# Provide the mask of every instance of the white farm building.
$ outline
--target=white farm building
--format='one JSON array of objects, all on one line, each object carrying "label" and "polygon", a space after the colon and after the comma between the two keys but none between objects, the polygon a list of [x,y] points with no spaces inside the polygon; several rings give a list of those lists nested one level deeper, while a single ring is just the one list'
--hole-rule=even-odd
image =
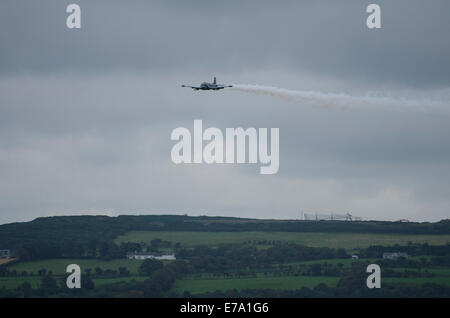
[{"label": "white farm building", "polygon": [[394,259],[403,258],[408,259],[408,254],[404,252],[393,252],[391,253],[383,253],[382,256],[383,259]]},{"label": "white farm building", "polygon": [[148,259],[167,260],[176,260],[176,258],[174,254],[163,254],[151,253],[131,252],[132,253],[127,253],[127,258],[129,259],[142,260]]}]

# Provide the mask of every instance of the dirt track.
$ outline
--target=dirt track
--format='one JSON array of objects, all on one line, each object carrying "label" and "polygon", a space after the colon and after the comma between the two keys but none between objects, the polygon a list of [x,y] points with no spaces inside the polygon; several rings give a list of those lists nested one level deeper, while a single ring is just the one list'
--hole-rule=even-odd
[{"label": "dirt track", "polygon": [[5,264],[14,260],[16,259],[12,258],[3,258],[5,259],[0,259],[0,265]]}]

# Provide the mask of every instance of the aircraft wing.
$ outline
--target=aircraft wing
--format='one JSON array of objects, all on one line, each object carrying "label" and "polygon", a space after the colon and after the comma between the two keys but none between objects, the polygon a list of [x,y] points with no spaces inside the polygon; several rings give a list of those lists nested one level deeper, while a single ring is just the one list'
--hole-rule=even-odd
[{"label": "aircraft wing", "polygon": [[181,87],[186,87],[191,88],[197,90],[199,90],[201,88],[199,87],[190,86],[186,85],[181,85]]}]

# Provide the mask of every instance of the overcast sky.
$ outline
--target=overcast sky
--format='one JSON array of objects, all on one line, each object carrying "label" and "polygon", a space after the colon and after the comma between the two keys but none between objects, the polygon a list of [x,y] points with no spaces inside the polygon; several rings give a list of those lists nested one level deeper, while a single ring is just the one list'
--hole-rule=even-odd
[{"label": "overcast sky", "polygon": [[[268,85],[290,89],[358,95],[373,95],[415,100],[438,100],[450,106],[450,1],[441,1],[208,1],[193,0],[175,1],[34,1],[2,0],[0,6],[0,223],[30,220],[40,216],[76,214],[160,214],[219,215],[264,218],[300,218],[300,212],[339,213],[349,212],[364,219],[435,221],[450,217],[450,112],[365,110],[349,111],[313,107],[268,96],[252,95],[237,91],[195,92],[179,86],[183,84],[196,85],[217,75],[219,82]],[[193,119],[202,119],[204,127],[280,128],[280,171],[274,175],[259,175],[259,165],[175,165],[171,160],[171,130],[181,126],[193,130]],[[366,26],[366,5],[377,2],[382,8],[382,30],[369,30]],[[81,30],[69,30],[66,26],[66,5],[74,2],[81,6]]]}]

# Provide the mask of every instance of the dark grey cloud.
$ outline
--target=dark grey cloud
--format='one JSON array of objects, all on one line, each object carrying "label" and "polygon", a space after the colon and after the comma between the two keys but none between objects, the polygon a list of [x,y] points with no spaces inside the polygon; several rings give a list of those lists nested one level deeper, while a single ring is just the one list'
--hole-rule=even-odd
[{"label": "dark grey cloud", "polygon": [[288,70],[320,72],[325,75],[348,77],[371,81],[390,81],[410,85],[428,85],[447,86],[450,80],[450,44],[448,37],[450,26],[448,1],[378,1],[382,8],[382,30],[370,31],[365,26],[365,8],[370,1],[285,1],[281,4],[271,1],[228,1],[224,3],[205,1],[98,1],[79,0],[78,4],[82,7],[82,29],[74,32],[65,28],[65,8],[69,1],[1,1],[0,32],[2,43],[0,66],[2,74],[37,72],[109,72],[115,70],[148,71],[162,73],[193,68],[217,71],[256,69],[271,66]]},{"label": "dark grey cloud", "polygon": [[[67,1],[1,1],[0,9],[0,223],[48,215],[70,213],[181,213],[262,217],[298,217],[300,209],[341,212],[348,210],[365,218],[388,219],[438,220],[449,216],[450,200],[450,115],[441,113],[408,111],[345,111],[315,108],[274,98],[229,91],[196,93],[178,86],[182,83],[196,84],[217,74],[221,82],[251,83],[305,90],[363,95],[370,93],[413,99],[450,101],[450,44],[447,38],[450,24],[450,4],[445,1],[378,1],[382,8],[382,30],[370,31],[365,26],[367,1],[285,1],[278,3],[271,1],[74,1],[82,6],[82,30],[68,30],[65,26]],[[193,119],[203,119],[205,127],[280,127],[280,173],[272,176],[261,176],[256,165],[174,165],[170,159],[170,132],[179,125],[192,129]]]}]

